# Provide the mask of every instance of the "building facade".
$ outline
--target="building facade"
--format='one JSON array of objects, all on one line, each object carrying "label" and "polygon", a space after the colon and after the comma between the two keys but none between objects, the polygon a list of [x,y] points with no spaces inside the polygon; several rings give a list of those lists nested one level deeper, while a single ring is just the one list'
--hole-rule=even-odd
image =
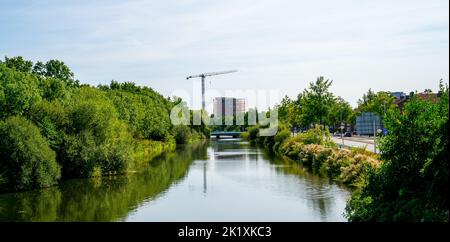
[{"label": "building facade", "polygon": [[358,135],[367,135],[372,136],[376,135],[376,133],[378,129],[383,129],[383,128],[380,116],[375,114],[371,112],[366,112],[356,117],[355,131],[356,131]]},{"label": "building facade", "polygon": [[390,92],[390,94],[394,97],[395,97],[396,100],[405,99],[407,97],[406,93],[398,91],[396,92]]},{"label": "building facade", "polygon": [[415,93],[411,92],[410,95],[408,95],[402,92],[391,92],[391,95],[395,97],[395,101],[394,102],[397,108],[399,108],[401,112],[402,111],[406,102],[411,98],[411,95],[416,95],[418,99],[424,100],[431,101],[429,102],[435,103],[439,102],[441,94],[440,92],[436,93],[428,92]]},{"label": "building facade", "polygon": [[222,97],[217,97],[214,99],[213,106],[213,111],[214,117],[219,117],[234,116],[241,113],[244,113],[246,108],[245,103],[245,99],[240,98]]}]

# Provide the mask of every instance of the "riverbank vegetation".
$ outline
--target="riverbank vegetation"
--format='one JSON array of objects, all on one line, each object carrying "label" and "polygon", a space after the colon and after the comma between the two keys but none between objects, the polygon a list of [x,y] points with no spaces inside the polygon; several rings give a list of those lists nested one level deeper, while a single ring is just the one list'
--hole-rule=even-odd
[{"label": "riverbank vegetation", "polygon": [[378,169],[380,162],[377,155],[371,152],[366,151],[363,149],[339,149],[331,139],[329,131],[319,125],[295,136],[291,136],[291,132],[282,125],[280,125],[276,136],[259,136],[257,125],[252,127],[243,135],[246,139],[261,145],[270,151],[298,162],[307,167],[314,173],[325,176],[343,183],[356,187],[362,187],[365,183],[368,174],[373,170]]},{"label": "riverbank vegetation", "polygon": [[449,221],[448,178],[449,174],[448,131],[448,121],[449,109],[448,88],[441,84],[440,101],[436,103],[414,97],[405,105],[403,113],[396,109],[389,112],[384,121],[390,133],[380,140],[381,157],[384,162],[380,168],[371,173],[367,180],[367,185],[354,193],[346,208],[346,215],[350,221]]},{"label": "riverbank vegetation", "polygon": [[[176,143],[208,137],[208,129],[189,126],[174,128],[170,121],[169,115],[171,108],[181,100],[165,98],[148,87],[140,87],[131,82],[120,83],[112,81],[110,85],[100,85],[96,87],[80,83],[68,67],[62,61],[54,60],[33,63],[20,57],[6,58],[0,62],[0,132],[2,139],[0,143],[0,192],[22,190],[46,187],[56,184],[59,180],[77,177],[94,177],[121,174],[133,171],[142,163],[146,162],[165,151],[174,149]],[[176,139],[187,129],[186,139]]]},{"label": "riverbank vegetation", "polygon": [[[251,126],[242,134],[243,138],[259,144],[271,151],[299,162],[308,167],[314,172],[348,184],[356,188],[346,207],[345,216],[351,221],[449,221],[448,178],[449,173],[448,146],[448,113],[449,109],[448,88],[441,83],[438,102],[419,98],[413,92],[402,110],[395,107],[392,96],[385,92],[373,93],[370,89],[358,103],[358,107],[351,112],[357,113],[371,111],[383,116],[383,124],[388,131],[387,135],[377,138],[380,155],[369,152],[364,149],[338,149],[336,144],[331,141],[328,126],[320,126],[316,124],[334,125],[332,114],[334,95],[328,91],[331,83],[320,78],[315,82],[310,84],[310,87],[298,96],[298,100],[292,101],[286,98],[278,105],[280,126],[276,135],[269,137],[259,136],[259,126]],[[289,128],[295,125],[310,128],[305,132],[292,136]],[[318,112],[306,111],[317,107]]]}]

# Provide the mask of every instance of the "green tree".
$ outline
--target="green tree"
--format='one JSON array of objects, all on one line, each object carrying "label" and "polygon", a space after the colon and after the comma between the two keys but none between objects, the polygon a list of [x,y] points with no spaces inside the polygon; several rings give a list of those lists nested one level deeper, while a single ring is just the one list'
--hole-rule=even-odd
[{"label": "green tree", "polygon": [[49,143],[50,147],[54,150],[59,154],[61,151],[65,135],[65,131],[69,126],[69,117],[67,111],[69,110],[64,105],[62,101],[58,100],[54,100],[50,101],[46,100],[42,100],[32,106],[29,116],[32,121],[38,126],[41,131],[42,135],[46,137]]},{"label": "green tree", "polygon": [[11,115],[21,115],[30,109],[33,103],[37,102],[41,99],[41,95],[39,87],[39,83],[38,79],[34,76],[30,74],[18,71],[15,69],[8,68],[5,64],[0,63],[0,119],[4,118]]},{"label": "green tree", "polygon": [[384,162],[381,168],[369,176],[367,185],[359,192],[355,193],[347,205],[346,214],[350,221],[449,221],[448,179],[449,171],[448,136],[448,120],[449,110],[448,87],[444,88],[441,84],[441,99],[439,103],[433,103],[425,100],[421,100],[414,96],[405,104],[404,111],[390,110],[385,120],[385,126],[389,131],[388,135],[380,140],[380,146],[381,156]]},{"label": "green tree", "polygon": [[32,72],[34,74],[40,76],[45,76],[46,74],[46,67],[44,63],[40,61],[37,61],[33,67]]},{"label": "green tree", "polygon": [[[17,71],[21,72],[30,73],[33,65],[32,61],[22,59],[24,58],[20,56],[9,58],[5,56],[5,60],[3,63],[9,68],[14,69]],[[1,60],[0,63],[2,63]]]},{"label": "green tree", "polygon": [[330,112],[328,119],[328,123],[336,128],[339,128],[340,126],[341,121],[346,124],[354,124],[355,122],[355,114],[352,108],[349,103],[342,98],[340,97],[336,97],[338,98],[335,98],[334,102],[331,107]]},{"label": "green tree", "polygon": [[314,82],[310,83],[309,88],[304,90],[301,101],[302,116],[301,117],[303,125],[306,126],[313,124],[325,124],[326,121],[331,109],[331,107],[334,101],[334,96],[329,90],[330,86],[332,85],[332,81],[326,80],[321,76]]},{"label": "green tree", "polygon": [[164,140],[169,135],[171,127],[169,113],[173,104],[156,92],[149,88],[136,86],[133,82],[119,83],[112,81],[108,90],[108,94],[119,114],[120,119],[123,120],[130,125],[135,137],[140,138],[159,140]]},{"label": "green tree", "polygon": [[68,92],[67,89],[67,84],[59,79],[51,77],[47,77],[49,78],[40,78],[39,84],[39,88],[41,89],[42,98],[49,100],[51,100],[60,99],[60,100],[64,99]]},{"label": "green tree", "polygon": [[72,83],[73,81],[74,75],[73,73],[68,66],[66,66],[64,62],[57,60],[49,60],[45,65],[45,76],[50,77],[58,78],[58,79]]},{"label": "green tree", "polygon": [[289,126],[301,127],[305,125],[302,124],[302,110],[301,105],[303,97],[302,93],[300,93],[296,96],[298,97],[294,100],[293,101],[289,107],[288,112],[289,112],[288,119],[286,122],[288,125]]},{"label": "green tree", "polygon": [[63,163],[63,173],[68,177],[88,177],[122,173],[126,171],[131,162],[132,138],[128,132],[127,126],[118,118],[118,114],[112,103],[102,91],[89,87],[84,87],[74,90],[71,99],[66,102],[68,119],[69,124],[65,132],[63,152],[61,159]]},{"label": "green tree", "polygon": [[39,130],[31,121],[19,116],[12,116],[1,122],[0,125],[0,191],[32,189],[51,186],[55,184],[60,177],[60,168],[55,159],[55,152],[51,150],[47,141],[41,134]]},{"label": "green tree", "polygon": [[390,93],[381,91],[376,93],[374,93],[370,88],[367,93],[363,95],[362,99],[359,99],[358,102],[357,113],[370,112],[372,112],[379,115],[384,115],[385,111],[387,112],[388,110],[396,108],[395,107],[395,99]]},{"label": "green tree", "polygon": [[291,107],[293,104],[293,100],[286,95],[281,101],[280,104],[275,107],[278,111],[278,118],[281,120],[288,121],[290,116],[290,111]]}]

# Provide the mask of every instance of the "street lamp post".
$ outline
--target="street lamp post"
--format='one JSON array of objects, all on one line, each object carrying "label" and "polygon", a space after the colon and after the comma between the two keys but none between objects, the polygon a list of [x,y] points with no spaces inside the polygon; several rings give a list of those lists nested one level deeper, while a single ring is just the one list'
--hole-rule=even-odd
[{"label": "street lamp post", "polygon": [[343,132],[344,124],[343,126],[342,111],[342,107],[340,110],[340,116],[341,122],[340,127],[341,133],[342,147],[343,149],[344,143]]},{"label": "street lamp post", "polygon": [[374,142],[374,153],[376,153],[376,128],[375,119],[373,119],[373,128]]}]

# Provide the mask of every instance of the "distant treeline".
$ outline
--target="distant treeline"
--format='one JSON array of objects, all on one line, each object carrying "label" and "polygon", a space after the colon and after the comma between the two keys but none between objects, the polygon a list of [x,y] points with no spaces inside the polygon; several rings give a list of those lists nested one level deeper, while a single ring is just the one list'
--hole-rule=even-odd
[{"label": "distant treeline", "polygon": [[60,180],[75,177],[89,177],[120,174],[136,169],[141,163],[145,162],[166,150],[172,150],[176,143],[187,143],[210,136],[207,126],[172,126],[169,115],[171,108],[182,100],[166,98],[148,87],[140,87],[131,82],[121,83],[112,81],[110,85],[89,86],[74,79],[74,74],[62,61],[54,60],[33,63],[20,57],[6,58],[0,63],[0,192],[39,188],[54,185]]}]

